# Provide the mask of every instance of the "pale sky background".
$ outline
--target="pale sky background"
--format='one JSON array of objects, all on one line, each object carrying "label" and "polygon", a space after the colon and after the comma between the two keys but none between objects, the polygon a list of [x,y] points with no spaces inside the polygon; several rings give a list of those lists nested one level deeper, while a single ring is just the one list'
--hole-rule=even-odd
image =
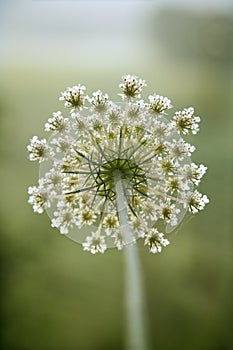
[{"label": "pale sky background", "polygon": [[93,59],[105,61],[125,55],[129,61],[136,55],[139,57],[149,45],[150,35],[150,24],[146,25],[153,12],[158,15],[160,10],[166,7],[189,9],[191,11],[226,12],[233,10],[233,0],[197,0],[193,1],[177,0],[109,0],[102,1],[96,0],[0,0],[0,62],[28,62],[39,61],[43,63],[50,61],[61,64],[65,61],[72,65],[74,57],[79,57],[80,60]]}]

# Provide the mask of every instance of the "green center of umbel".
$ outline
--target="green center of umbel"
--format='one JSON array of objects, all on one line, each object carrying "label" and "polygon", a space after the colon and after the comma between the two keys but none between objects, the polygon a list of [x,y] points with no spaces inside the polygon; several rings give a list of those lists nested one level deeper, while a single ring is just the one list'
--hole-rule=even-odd
[{"label": "green center of umbel", "polygon": [[95,180],[98,186],[98,195],[107,197],[111,200],[115,199],[116,195],[115,186],[116,179],[127,180],[129,185],[129,189],[133,190],[134,194],[138,193],[146,195],[147,189],[146,173],[134,162],[130,160],[126,159],[121,159],[119,158],[102,164],[100,167]]}]

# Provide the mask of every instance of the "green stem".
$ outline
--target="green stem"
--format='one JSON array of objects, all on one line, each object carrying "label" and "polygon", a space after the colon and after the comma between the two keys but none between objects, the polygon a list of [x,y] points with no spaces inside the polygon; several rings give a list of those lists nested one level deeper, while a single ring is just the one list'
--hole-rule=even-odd
[{"label": "green stem", "polygon": [[145,299],[143,287],[142,274],[138,252],[137,245],[131,245],[125,248],[126,277],[126,295],[127,317],[127,338],[126,349],[133,350],[149,350],[148,339],[147,335],[148,331],[145,318]]},{"label": "green stem", "polygon": [[[136,245],[130,245],[125,248],[125,256],[126,272],[125,276],[126,280],[126,299],[127,317],[126,350],[148,350],[149,348],[148,344],[147,329],[145,319],[144,301],[143,284],[140,264],[138,252]],[[128,241],[129,242],[133,240],[133,233],[129,224],[129,220],[127,210],[127,202],[124,191],[124,186],[122,181],[120,172],[115,174],[115,182],[117,206],[120,224],[124,241]]]}]

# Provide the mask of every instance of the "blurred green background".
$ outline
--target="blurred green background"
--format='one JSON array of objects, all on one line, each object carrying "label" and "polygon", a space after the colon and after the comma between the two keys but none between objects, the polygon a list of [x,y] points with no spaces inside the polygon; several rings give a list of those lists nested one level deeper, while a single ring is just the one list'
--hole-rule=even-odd
[{"label": "blurred green background", "polygon": [[0,348],[8,350],[64,350],[119,350],[124,349],[125,328],[124,279],[124,254],[113,249],[100,256],[93,256],[82,251],[82,247],[61,235],[50,227],[49,217],[35,215],[27,202],[27,186],[36,184],[38,177],[38,165],[27,161],[26,146],[32,135],[45,136],[43,125],[52,112],[62,108],[57,99],[62,91],[68,86],[79,83],[86,84],[89,93],[98,89],[108,92],[113,100],[117,100],[118,86],[122,73],[133,73],[147,80],[148,86],[143,93],[145,97],[154,91],[171,98],[176,109],[193,105],[202,119],[200,133],[194,138],[186,138],[198,148],[192,159],[198,163],[204,163],[209,169],[200,187],[200,191],[207,194],[211,201],[206,209],[171,235],[172,244],[161,254],[151,255],[139,241],[139,247],[146,293],[151,349],[168,350],[184,349],[193,350],[233,350],[233,309],[232,305],[233,285],[233,260],[232,189],[233,73],[233,9],[227,1],[186,2],[178,1],[14,1],[0,1],[0,60],[1,68],[0,91],[0,113],[1,195],[0,216],[1,238],[1,333]]}]

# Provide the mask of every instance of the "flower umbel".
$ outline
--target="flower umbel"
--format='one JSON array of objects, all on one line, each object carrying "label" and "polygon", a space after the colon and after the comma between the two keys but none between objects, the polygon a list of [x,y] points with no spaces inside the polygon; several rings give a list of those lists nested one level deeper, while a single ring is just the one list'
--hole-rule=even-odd
[{"label": "flower umbel", "polygon": [[149,104],[149,108],[152,112],[156,112],[162,114],[164,114],[165,111],[172,108],[171,100],[166,97],[164,97],[155,93],[154,95],[150,95],[148,98],[150,103]]},{"label": "flower umbel", "polygon": [[[125,74],[120,87],[123,103],[113,103],[106,94],[98,90],[91,97],[84,96],[85,86],[79,84],[67,89],[60,98],[66,108],[70,108],[70,117],[65,117],[61,111],[55,112],[45,125],[45,130],[53,133],[48,141],[34,136],[27,147],[30,161],[37,160],[41,163],[39,185],[29,187],[29,201],[34,211],[40,214],[46,210],[51,219],[52,227],[58,228],[61,233],[82,244],[85,251],[96,253],[104,253],[108,247],[116,247],[120,250],[126,245],[134,242],[138,238],[142,239],[152,253],[159,252],[170,243],[166,237],[181,221],[187,211],[194,214],[203,209],[208,200],[207,196],[199,193],[196,189],[207,168],[203,165],[192,163],[190,157],[196,148],[182,139],[181,134],[198,133],[200,118],[194,116],[194,109],[191,107],[176,113],[171,120],[165,118],[164,114],[172,108],[171,100],[155,93],[149,96],[149,103],[144,102],[141,98],[142,89],[147,83],[134,75]],[[129,222],[130,234],[126,235],[120,219],[120,210],[125,210]],[[122,194],[124,198],[125,208],[120,208],[118,202],[117,181],[121,181]]]},{"label": "flower umbel", "polygon": [[29,156],[29,160],[34,161],[39,160],[37,161],[41,162],[48,158],[50,154],[51,157],[52,153],[51,150],[47,143],[46,139],[39,140],[37,136],[33,136],[31,140],[30,139],[30,143],[27,147],[28,152]]},{"label": "flower umbel", "polygon": [[123,82],[119,86],[123,93],[122,94],[118,94],[122,97],[123,100],[129,100],[133,98],[140,98],[142,90],[143,87],[146,86],[146,81],[139,78],[135,75],[126,74],[122,76]]},{"label": "flower umbel", "polygon": [[192,107],[188,107],[190,108],[186,108],[182,111],[180,111],[176,112],[174,117],[173,118],[172,125],[174,125],[179,133],[181,133],[186,134],[191,133],[195,135],[199,131],[199,127],[200,117],[198,116],[194,116],[194,108]]},{"label": "flower umbel", "polygon": [[83,85],[78,84],[77,86],[69,87],[68,86],[67,90],[61,93],[61,97],[58,99],[61,101],[65,101],[64,104],[65,107],[70,108],[76,108],[82,110],[86,97],[83,96],[86,89],[87,88]]}]

